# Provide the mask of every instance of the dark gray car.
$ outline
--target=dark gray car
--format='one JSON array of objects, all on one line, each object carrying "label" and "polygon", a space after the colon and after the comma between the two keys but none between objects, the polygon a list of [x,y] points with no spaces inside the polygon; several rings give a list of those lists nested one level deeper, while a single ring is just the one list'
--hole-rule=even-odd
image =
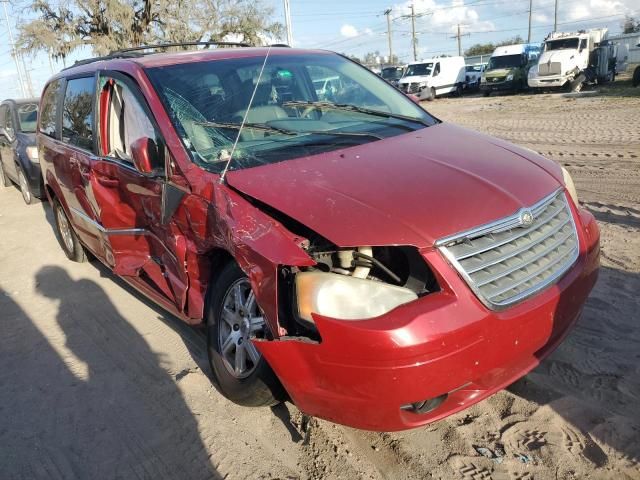
[{"label": "dark gray car", "polygon": [[25,202],[28,204],[32,203],[35,197],[41,198],[44,194],[35,136],[39,99],[29,99],[15,100],[7,99],[0,104],[0,186],[10,186],[12,181],[19,186]]}]

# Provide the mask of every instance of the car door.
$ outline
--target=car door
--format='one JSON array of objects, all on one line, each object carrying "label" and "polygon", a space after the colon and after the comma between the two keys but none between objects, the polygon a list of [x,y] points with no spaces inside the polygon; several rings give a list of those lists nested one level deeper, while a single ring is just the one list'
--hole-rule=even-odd
[{"label": "car door", "polygon": [[2,156],[3,168],[8,177],[17,182],[18,174],[14,154],[13,147],[16,140],[13,116],[11,106],[9,103],[5,103],[0,108],[0,115],[2,128],[4,129],[0,137],[0,155]]},{"label": "car door", "polygon": [[[175,224],[171,220],[170,203],[175,206],[175,202],[166,201],[167,186],[164,160],[168,155],[152,114],[134,81],[127,76],[114,72],[102,72],[98,78],[96,123],[97,127],[96,154],[90,160],[90,165],[80,164],[86,197],[91,210],[91,218],[102,235],[105,260],[117,274],[174,304],[179,311],[183,311],[188,283],[185,269],[186,241]],[[160,161],[154,171],[142,172],[136,168],[132,151],[139,142],[153,144]]]},{"label": "car door", "polygon": [[89,196],[90,164],[95,155],[95,113],[94,109],[96,85],[96,74],[67,78],[63,87],[61,121],[61,137],[53,156],[53,162],[56,178],[76,231],[82,243],[99,258],[104,258],[105,242],[99,226],[93,221],[95,214]]}]

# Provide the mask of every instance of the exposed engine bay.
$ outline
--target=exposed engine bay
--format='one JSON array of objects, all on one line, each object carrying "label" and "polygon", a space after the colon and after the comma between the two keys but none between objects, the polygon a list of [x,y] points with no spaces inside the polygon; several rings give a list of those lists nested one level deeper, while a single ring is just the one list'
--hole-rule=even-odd
[{"label": "exposed engine bay", "polygon": [[343,320],[364,320],[384,314],[398,306],[439,290],[435,276],[416,248],[405,246],[338,248],[325,241],[308,247],[307,252],[316,262],[316,266],[299,269],[286,267],[282,272],[285,286],[280,292],[286,292],[281,299],[281,309],[289,307],[290,311],[280,317],[291,319],[285,327],[291,336],[304,336],[316,340],[320,339],[311,314],[316,314]]}]

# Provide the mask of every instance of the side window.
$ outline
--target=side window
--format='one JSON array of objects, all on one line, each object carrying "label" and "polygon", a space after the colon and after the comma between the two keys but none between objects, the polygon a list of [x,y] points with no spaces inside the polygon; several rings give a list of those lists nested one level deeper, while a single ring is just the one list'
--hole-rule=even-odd
[{"label": "side window", "polygon": [[95,88],[95,81],[93,77],[68,80],[63,104],[62,125],[62,140],[66,143],[88,150],[93,150],[93,108]]},{"label": "side window", "polygon": [[433,76],[437,76],[440,72],[440,62],[436,63],[434,69]]},{"label": "side window", "polygon": [[145,110],[129,85],[121,81],[110,78],[100,78],[99,121],[100,155],[115,158],[132,164],[131,145],[137,140],[144,138],[150,138],[159,146],[158,135]]},{"label": "side window", "polygon": [[57,123],[57,108],[61,81],[57,80],[50,83],[47,87],[44,93],[42,103],[43,107],[40,116],[40,125],[39,129],[42,134],[55,138],[58,138]]}]

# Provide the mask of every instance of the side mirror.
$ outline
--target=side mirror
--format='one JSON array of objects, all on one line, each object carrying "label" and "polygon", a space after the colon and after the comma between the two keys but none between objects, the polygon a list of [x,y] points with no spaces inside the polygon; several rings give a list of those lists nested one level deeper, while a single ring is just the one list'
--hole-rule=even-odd
[{"label": "side mirror", "polygon": [[134,165],[138,171],[144,174],[151,174],[160,169],[163,169],[162,158],[159,147],[153,139],[146,137],[142,137],[131,143],[130,148],[131,155]]}]

